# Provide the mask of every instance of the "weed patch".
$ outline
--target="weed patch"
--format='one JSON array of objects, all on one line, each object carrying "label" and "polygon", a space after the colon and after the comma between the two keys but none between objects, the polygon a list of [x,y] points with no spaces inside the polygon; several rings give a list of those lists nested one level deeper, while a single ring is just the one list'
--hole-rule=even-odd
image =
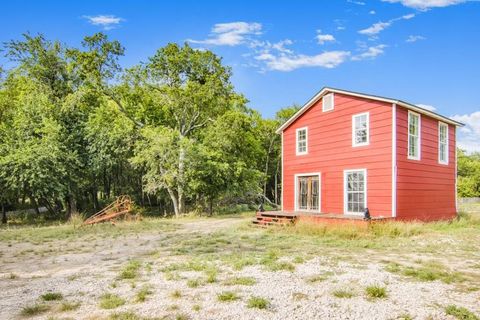
[{"label": "weed patch", "polygon": [[372,285],[374,286],[369,286],[365,288],[365,292],[367,296],[367,297],[375,299],[378,298],[386,298],[387,296],[387,291],[385,287],[383,287],[376,285]]},{"label": "weed patch", "polygon": [[270,303],[267,299],[260,297],[253,296],[249,298],[247,302],[247,307],[250,308],[265,309],[269,307]]},{"label": "weed patch", "polygon": [[108,293],[103,295],[100,298],[99,307],[103,309],[112,309],[116,308],[125,304],[125,300],[117,295],[115,294]]},{"label": "weed patch", "polygon": [[463,307],[459,307],[454,305],[450,305],[445,308],[445,312],[447,315],[451,315],[460,320],[479,320],[480,318],[475,315],[474,313]]},{"label": "weed patch", "polygon": [[230,291],[226,291],[217,295],[217,300],[223,302],[227,302],[234,301],[240,299],[240,297],[235,293]]},{"label": "weed patch", "polygon": [[48,305],[42,304],[34,304],[36,305],[28,306],[22,308],[21,313],[22,316],[33,316],[41,314],[46,312],[51,309],[50,308]]},{"label": "weed patch", "polygon": [[63,295],[60,293],[53,292],[49,292],[42,295],[41,298],[44,301],[52,301],[61,300],[63,299]]}]

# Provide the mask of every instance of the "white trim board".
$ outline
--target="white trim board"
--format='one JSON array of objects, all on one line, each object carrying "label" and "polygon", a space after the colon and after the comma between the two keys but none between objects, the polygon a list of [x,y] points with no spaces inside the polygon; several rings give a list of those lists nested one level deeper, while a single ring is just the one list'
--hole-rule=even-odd
[{"label": "white trim board", "polygon": [[276,130],[276,133],[280,133],[288,127],[299,117],[304,113],[321,98],[328,93],[336,93],[379,101],[397,105],[417,112],[429,116],[433,118],[444,122],[450,124],[457,126],[465,126],[461,123],[431,111],[424,109],[413,104],[408,103],[401,100],[395,99],[360,93],[339,89],[329,87],[325,87],[313,97],[298,111],[289,119],[281,126]]},{"label": "white trim board", "polygon": [[396,209],[397,203],[397,127],[396,122],[397,124],[396,113],[396,104],[392,104],[392,175],[391,180],[392,178],[391,193],[391,201],[392,201],[391,205],[392,217],[396,217],[397,215]]}]

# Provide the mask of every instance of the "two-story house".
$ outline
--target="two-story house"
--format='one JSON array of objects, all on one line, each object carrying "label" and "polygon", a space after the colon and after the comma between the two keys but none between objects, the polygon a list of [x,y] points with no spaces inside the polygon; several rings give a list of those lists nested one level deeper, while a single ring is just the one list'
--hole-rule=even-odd
[{"label": "two-story house", "polygon": [[322,215],[363,216],[367,208],[372,218],[395,218],[403,220],[417,219],[427,221],[456,217],[456,127],[463,124],[446,117],[404,101],[325,87],[309,101],[277,131],[282,137],[282,212],[297,214]]}]

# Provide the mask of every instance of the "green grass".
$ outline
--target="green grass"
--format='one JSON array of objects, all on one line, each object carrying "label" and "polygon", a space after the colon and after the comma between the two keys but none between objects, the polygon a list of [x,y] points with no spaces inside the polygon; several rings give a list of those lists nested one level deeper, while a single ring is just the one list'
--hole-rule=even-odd
[{"label": "green grass", "polygon": [[306,278],[306,282],[311,283],[322,282],[326,280],[332,276],[333,274],[333,272],[328,271],[330,272],[325,272],[321,274],[311,276]]},{"label": "green grass", "polygon": [[141,317],[132,312],[122,312],[120,313],[115,313],[109,316],[108,320],[143,320]]},{"label": "green grass", "polygon": [[120,279],[124,280],[129,279],[133,279],[137,278],[141,264],[139,261],[135,260],[130,260],[124,267],[121,271],[118,277]]},{"label": "green grass", "polygon": [[421,281],[434,281],[439,280],[443,282],[448,284],[453,283],[459,283],[465,281],[465,276],[459,272],[455,271],[451,271],[442,264],[435,262],[428,262],[424,263],[417,267],[411,266],[403,266],[397,263],[392,263],[388,265],[385,269],[390,272],[395,273],[401,274],[405,276],[411,277]]},{"label": "green grass", "polygon": [[44,301],[54,301],[61,300],[63,299],[63,295],[61,293],[53,292],[49,292],[42,295],[41,298]]},{"label": "green grass", "polygon": [[249,298],[247,302],[247,307],[250,308],[262,309],[266,309],[269,307],[270,303],[267,299],[261,297],[253,296]]},{"label": "green grass", "polygon": [[479,320],[480,318],[472,312],[467,309],[463,307],[459,307],[454,305],[450,305],[445,308],[445,312],[447,315],[451,315],[460,320]]},{"label": "green grass", "polygon": [[60,311],[64,312],[71,311],[75,310],[79,308],[81,304],[78,302],[72,302],[64,301],[66,302],[62,302],[60,306]]},{"label": "green grass", "polygon": [[338,298],[350,298],[354,297],[354,293],[349,290],[343,289],[337,289],[332,292],[332,295]]},{"label": "green grass", "polygon": [[187,280],[187,286],[190,288],[196,288],[202,285],[202,283],[201,279],[191,279]]},{"label": "green grass", "polygon": [[23,307],[21,311],[21,315],[24,316],[33,316],[41,314],[46,312],[51,309],[50,308],[48,305],[42,304],[35,304],[35,305]]},{"label": "green grass", "polygon": [[380,286],[376,285],[372,285],[365,288],[365,292],[368,298],[386,298],[387,296],[387,291],[385,287]]},{"label": "green grass", "polygon": [[228,291],[227,291],[217,294],[217,300],[222,302],[226,302],[235,301],[241,298],[234,292]]},{"label": "green grass", "polygon": [[106,293],[100,297],[99,307],[103,309],[114,309],[125,304],[126,301],[122,298],[116,294]]},{"label": "green grass", "polygon": [[251,286],[255,284],[256,284],[256,279],[252,277],[235,277],[228,279],[223,283],[226,285],[238,285]]}]

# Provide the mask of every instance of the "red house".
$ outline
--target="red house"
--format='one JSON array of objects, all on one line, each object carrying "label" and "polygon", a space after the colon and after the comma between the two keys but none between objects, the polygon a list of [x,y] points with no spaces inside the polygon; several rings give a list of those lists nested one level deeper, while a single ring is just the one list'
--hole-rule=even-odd
[{"label": "red house", "polygon": [[456,213],[456,127],[463,124],[433,112],[400,100],[324,87],[291,118],[276,131],[282,136],[282,212],[288,215],[346,218],[363,218],[367,207],[372,219],[388,218],[429,221],[454,218]]}]

